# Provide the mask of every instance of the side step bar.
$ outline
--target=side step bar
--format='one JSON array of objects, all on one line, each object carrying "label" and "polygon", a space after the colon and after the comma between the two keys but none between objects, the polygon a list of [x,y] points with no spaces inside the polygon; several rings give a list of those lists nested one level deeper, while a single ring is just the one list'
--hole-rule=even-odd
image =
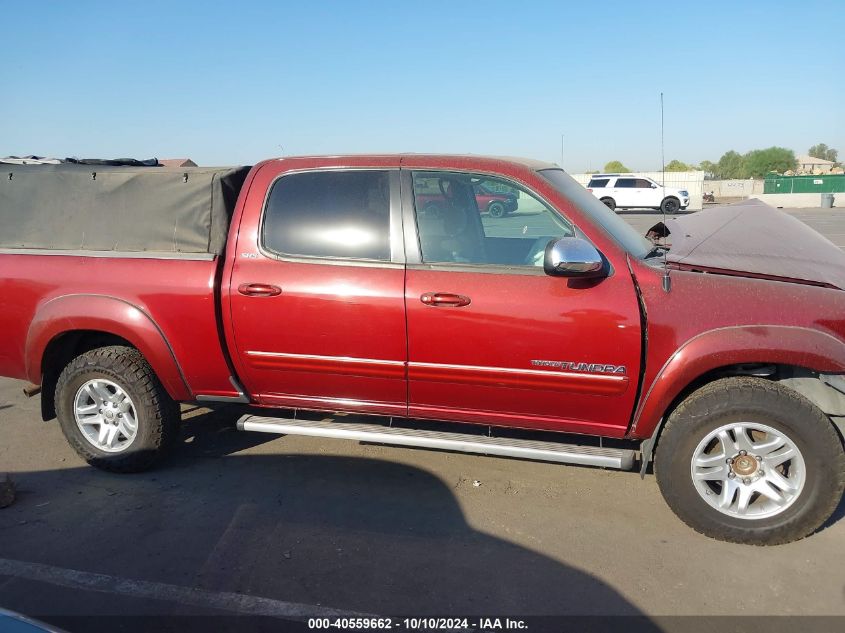
[{"label": "side step bar", "polygon": [[298,435],[336,439],[343,439],[390,445],[418,447],[477,454],[501,456],[521,459],[593,466],[623,470],[632,470],[636,451],[628,449],[605,448],[510,438],[501,438],[459,433],[391,427],[383,425],[325,420],[299,420],[251,415],[244,415],[237,421],[237,428],[242,431],[250,431],[286,435]]}]

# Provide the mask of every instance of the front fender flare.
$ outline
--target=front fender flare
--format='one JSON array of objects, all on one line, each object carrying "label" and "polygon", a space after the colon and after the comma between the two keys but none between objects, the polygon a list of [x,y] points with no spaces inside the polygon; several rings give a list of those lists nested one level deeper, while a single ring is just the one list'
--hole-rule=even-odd
[{"label": "front fender flare", "polygon": [[32,321],[27,335],[25,353],[27,378],[36,385],[42,382],[42,364],[45,352],[49,344],[61,335],[79,331],[90,331],[101,332],[121,337],[129,342],[141,352],[171,397],[181,401],[193,399],[190,388],[172,349],[161,329],[144,310],[120,298],[93,294],[73,294],[54,298],[40,305]]},{"label": "front fender flare", "polygon": [[829,333],[803,327],[774,325],[756,325],[752,326],[730,326],[706,331],[686,341],[665,363],[645,393],[635,414],[629,436],[642,439],[652,437],[667,410],[686,387],[708,372],[723,367],[740,364],[782,364],[802,367],[819,372],[845,373],[845,343]]}]

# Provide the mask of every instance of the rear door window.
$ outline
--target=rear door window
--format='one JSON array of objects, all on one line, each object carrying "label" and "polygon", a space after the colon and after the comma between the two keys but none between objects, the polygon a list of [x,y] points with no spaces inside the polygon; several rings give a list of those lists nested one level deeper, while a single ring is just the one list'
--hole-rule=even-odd
[{"label": "rear door window", "polygon": [[615,187],[618,188],[635,188],[637,180],[633,178],[618,178]]},{"label": "rear door window", "polygon": [[388,171],[357,170],[353,171],[321,171],[289,174],[280,178],[273,184],[266,206],[262,230],[262,246],[271,252],[282,255],[337,259],[390,260],[390,188]]}]

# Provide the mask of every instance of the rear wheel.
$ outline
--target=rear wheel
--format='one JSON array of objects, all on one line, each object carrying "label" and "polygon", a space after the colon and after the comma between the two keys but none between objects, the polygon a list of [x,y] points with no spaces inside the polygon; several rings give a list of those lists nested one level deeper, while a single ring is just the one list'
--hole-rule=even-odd
[{"label": "rear wheel", "polygon": [[422,210],[422,215],[429,219],[435,219],[441,217],[443,213],[443,206],[435,202],[429,202],[425,204]]},{"label": "rear wheel", "polygon": [[660,207],[662,212],[668,214],[672,214],[677,212],[680,208],[680,202],[677,198],[671,197],[666,197],[662,202]]},{"label": "rear wheel", "polygon": [[603,198],[599,200],[606,205],[609,209],[613,211],[616,209],[616,205],[615,201],[611,198],[607,197]]},{"label": "rear wheel", "polygon": [[149,468],[164,455],[177,436],[180,416],[179,406],[169,396],[142,355],[136,349],[122,346],[110,346],[89,351],[73,360],[62,372],[57,382],[55,399],[57,416],[64,434],[72,448],[90,464],[101,469],[116,472],[137,472]]},{"label": "rear wheel", "polygon": [[655,471],[662,494],[675,513],[696,531],[720,540],[757,545],[775,545],[800,539],[818,529],[831,515],[840,501],[845,485],[845,456],[840,438],[825,414],[802,396],[780,385],[759,378],[735,377],[715,381],[693,393],[672,413],[660,438],[655,457]]},{"label": "rear wheel", "polygon": [[503,204],[499,202],[491,202],[488,207],[488,212],[490,216],[498,218],[504,216],[506,212]]}]

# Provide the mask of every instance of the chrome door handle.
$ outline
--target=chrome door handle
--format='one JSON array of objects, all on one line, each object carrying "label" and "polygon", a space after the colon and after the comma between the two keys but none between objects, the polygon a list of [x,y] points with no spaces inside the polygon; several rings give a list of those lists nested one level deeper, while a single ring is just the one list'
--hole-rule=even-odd
[{"label": "chrome door handle", "polygon": [[462,307],[470,305],[471,301],[469,297],[452,293],[432,292],[428,292],[420,296],[420,300],[423,304],[436,307]]},{"label": "chrome door handle", "polygon": [[275,285],[259,283],[245,283],[238,286],[238,292],[243,295],[248,296],[259,296],[264,297],[277,296],[282,293],[282,289]]}]

